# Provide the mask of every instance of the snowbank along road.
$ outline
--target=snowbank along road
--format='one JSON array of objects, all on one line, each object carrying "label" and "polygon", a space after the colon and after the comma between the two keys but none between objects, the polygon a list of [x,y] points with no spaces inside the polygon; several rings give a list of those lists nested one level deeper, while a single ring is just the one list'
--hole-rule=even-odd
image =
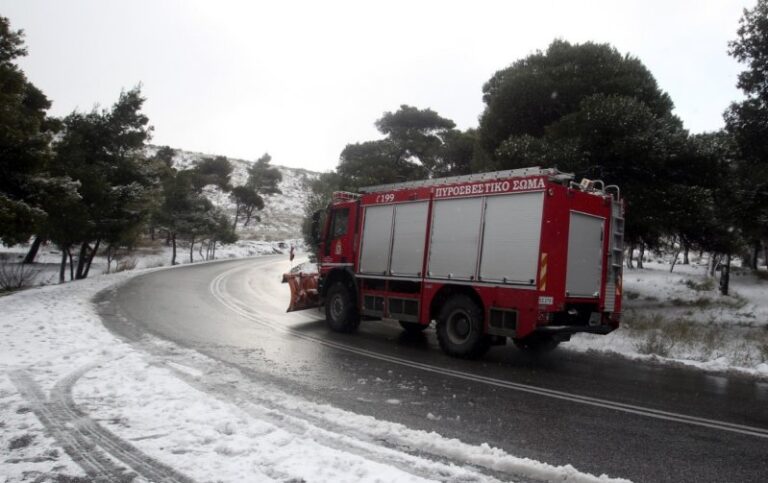
[{"label": "snowbank along road", "polygon": [[[454,447],[441,440],[405,436],[401,431],[377,430],[376,423],[334,418],[323,429],[336,435],[323,443],[363,452],[352,445],[381,441],[386,449],[404,449],[440,461],[470,465],[492,478],[554,479],[556,472],[540,474],[504,457],[514,455],[558,465],[572,465],[582,471],[641,481],[763,481],[768,469],[768,389],[764,382],[736,376],[708,374],[590,354],[582,355],[563,350],[540,359],[528,359],[511,347],[495,347],[483,361],[464,361],[447,358],[437,349],[433,333],[405,334],[397,326],[383,322],[364,322],[358,335],[329,333],[317,311],[284,314],[288,288],[279,284],[280,274],[289,268],[286,259],[266,258],[185,267],[143,275],[102,296],[102,313],[109,328],[139,345],[147,332],[201,353],[237,372],[236,383],[212,370],[205,378],[187,378],[200,389],[233,400],[255,401],[265,396],[248,390],[248,384],[267,385],[286,394],[423,431],[461,440],[464,446]],[[304,407],[289,408],[303,422],[326,417],[329,406],[309,411]],[[501,450],[498,457],[475,451],[485,443]],[[412,468],[410,472],[426,478],[431,475]]]}]

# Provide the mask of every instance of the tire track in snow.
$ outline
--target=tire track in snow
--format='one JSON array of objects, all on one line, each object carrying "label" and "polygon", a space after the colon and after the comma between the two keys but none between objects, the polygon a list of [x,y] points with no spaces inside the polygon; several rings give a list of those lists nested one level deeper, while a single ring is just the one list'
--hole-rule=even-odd
[{"label": "tire track in snow", "polygon": [[48,402],[43,392],[26,370],[17,370],[9,374],[11,380],[21,394],[30,404],[34,413],[51,435],[71,458],[76,463],[84,470],[87,476],[95,482],[120,483],[131,482],[136,476],[125,472],[124,468],[118,466],[94,445],[92,441],[73,429],[69,423],[69,418],[62,414],[52,404]]},{"label": "tire track in snow", "polygon": [[55,384],[50,394],[50,404],[55,412],[62,415],[66,424],[72,428],[71,432],[99,447],[126,465],[148,481],[163,483],[193,483],[193,480],[161,462],[148,456],[137,448],[100,425],[90,418],[75,404],[72,394],[73,387],[84,374],[99,364],[89,364],[73,372]]}]

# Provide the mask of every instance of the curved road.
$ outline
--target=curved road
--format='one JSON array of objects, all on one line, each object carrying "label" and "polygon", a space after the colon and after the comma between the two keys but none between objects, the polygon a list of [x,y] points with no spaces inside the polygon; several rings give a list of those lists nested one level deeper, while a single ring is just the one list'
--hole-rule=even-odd
[{"label": "curved road", "polygon": [[573,464],[578,470],[641,481],[765,481],[768,476],[768,382],[732,375],[711,374],[679,368],[634,362],[617,357],[557,351],[542,358],[529,358],[509,346],[493,348],[482,361],[466,361],[449,358],[438,349],[432,328],[416,336],[404,334],[395,322],[363,322],[357,335],[330,333],[316,310],[287,314],[288,286],[279,284],[280,275],[289,268],[284,256],[193,265],[148,273],[98,297],[106,326],[126,339],[138,342],[145,331],[196,350],[240,370],[252,379],[277,383],[284,390],[309,399],[476,444],[487,443],[513,454],[557,465]]}]

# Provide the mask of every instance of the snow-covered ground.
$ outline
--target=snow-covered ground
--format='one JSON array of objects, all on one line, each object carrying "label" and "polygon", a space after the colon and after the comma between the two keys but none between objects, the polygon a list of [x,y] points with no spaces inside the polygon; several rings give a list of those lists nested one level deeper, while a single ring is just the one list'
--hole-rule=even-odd
[{"label": "snow-covered ground", "polygon": [[759,277],[747,270],[734,268],[731,273],[731,288],[729,297],[720,295],[718,288],[718,279],[707,277],[706,259],[687,265],[677,265],[671,274],[669,262],[659,260],[646,262],[644,269],[625,269],[622,327],[607,336],[581,334],[562,346],[570,350],[611,352],[632,358],[651,360],[667,363],[679,363],[714,371],[735,371],[768,378],[768,277]]},{"label": "snow-covered ground", "polygon": [[[317,177],[318,173],[306,170],[275,165],[282,174],[282,181],[278,184],[281,194],[264,195],[265,209],[257,213],[261,221],[252,220],[246,227],[239,225],[238,232],[241,238],[274,241],[301,237],[301,228],[304,215],[304,207],[310,193],[306,184]],[[213,186],[205,187],[205,193],[214,204],[224,209],[230,216],[234,217],[235,207],[228,194]],[[174,165],[177,169],[187,169],[203,158],[216,156],[212,155],[181,150],[176,150]],[[228,158],[233,167],[231,179],[233,187],[245,184],[248,178],[247,169],[252,163],[246,160]],[[152,153],[158,148],[152,146],[147,149]]]},{"label": "snow-covered ground", "polygon": [[[488,470],[548,481],[607,481],[608,477],[594,477],[567,466],[557,467],[512,455],[487,445],[473,446],[460,441],[310,402],[253,380],[198,353],[146,336],[141,349],[120,340],[103,327],[91,298],[98,292],[144,272],[136,270],[110,275],[98,275],[83,281],[27,290],[0,298],[0,477],[6,482],[29,481],[92,481],[95,474],[107,475],[106,481],[125,481],[138,474],[140,480],[189,481],[278,481],[334,482],[383,481],[498,481],[482,472]],[[432,449],[457,464],[424,456],[424,448]],[[210,380],[230,390],[210,390]],[[412,453],[403,448],[420,449]]]}]

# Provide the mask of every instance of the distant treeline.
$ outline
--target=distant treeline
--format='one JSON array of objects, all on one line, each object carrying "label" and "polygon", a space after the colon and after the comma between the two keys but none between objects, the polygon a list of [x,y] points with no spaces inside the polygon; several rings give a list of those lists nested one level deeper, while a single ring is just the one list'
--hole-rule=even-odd
[{"label": "distant treeline", "polygon": [[[0,241],[9,246],[34,239],[24,263],[32,263],[42,242],[54,243],[61,251],[60,282],[65,281],[69,264],[69,279],[81,279],[88,276],[94,256],[99,252],[106,255],[109,267],[120,250],[131,250],[142,237],[162,236],[172,248],[172,264],[176,263],[177,239],[189,243],[190,261],[196,243],[205,245],[208,258],[215,255],[215,244],[236,242],[235,228],[240,221],[247,225],[265,205],[262,195],[277,193],[282,174],[270,165],[271,157],[266,153],[248,169],[248,181],[242,186],[232,186],[230,179],[233,167],[226,157],[203,158],[190,168],[179,170],[173,167],[174,150],[163,146],[149,156],[147,146],[152,129],[148,118],[141,111],[144,100],[138,87],[122,93],[110,109],[96,109],[86,113],[74,112],[60,120],[46,115],[51,103],[43,93],[30,82],[14,61],[26,54],[22,31],[11,30],[8,19],[0,17]],[[204,187],[213,185],[228,193],[236,208],[233,220],[204,196]]]},{"label": "distant treeline", "polygon": [[737,79],[746,99],[732,103],[724,113],[726,129],[704,134],[690,134],[674,113],[671,97],[660,88],[651,72],[638,58],[622,54],[609,44],[574,44],[557,39],[543,52],[536,52],[495,73],[483,86],[484,109],[477,128],[457,131],[455,123],[432,110],[403,105],[395,112],[387,112],[374,123],[384,138],[345,146],[336,169],[321,176],[313,186],[314,195],[307,214],[324,206],[333,190],[356,190],[360,186],[532,166],[552,167],[584,177],[619,185],[626,202],[628,254],[627,263],[632,266],[634,249],[659,249],[707,251],[724,258],[741,253],[753,268],[757,268],[759,252],[768,240],[768,0],[759,0],[753,10],[745,10],[735,39],[727,47],[730,54],[748,67]]}]

